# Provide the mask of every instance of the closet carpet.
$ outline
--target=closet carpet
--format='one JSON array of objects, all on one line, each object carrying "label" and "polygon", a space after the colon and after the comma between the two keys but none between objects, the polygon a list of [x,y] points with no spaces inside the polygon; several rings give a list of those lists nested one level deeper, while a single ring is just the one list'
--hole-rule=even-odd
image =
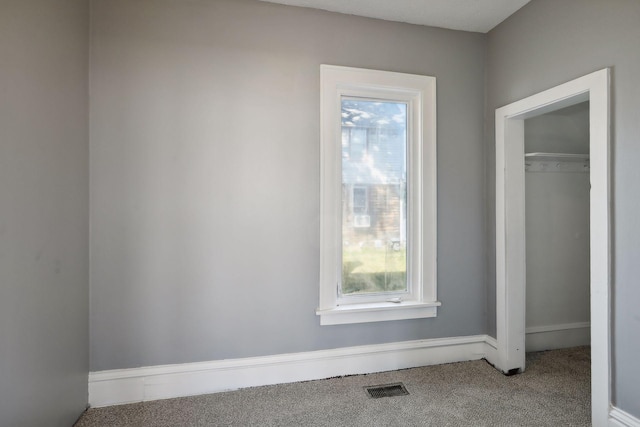
[{"label": "closet carpet", "polygon": [[[108,407],[89,409],[77,422],[76,427],[167,426],[456,426],[590,426],[590,347],[572,348],[527,354],[527,371],[521,375],[504,376],[483,360],[441,365],[364,375],[252,388],[229,392]],[[370,398],[364,387],[399,382],[405,385],[409,395],[393,397]]]}]

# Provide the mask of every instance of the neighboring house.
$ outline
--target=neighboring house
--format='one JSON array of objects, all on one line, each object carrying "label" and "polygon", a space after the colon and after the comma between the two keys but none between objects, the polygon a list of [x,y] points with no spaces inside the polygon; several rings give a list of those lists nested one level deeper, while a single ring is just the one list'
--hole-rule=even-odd
[{"label": "neighboring house", "polygon": [[345,246],[369,246],[380,247],[387,244],[397,251],[406,242],[406,143],[406,105],[399,103],[378,103],[344,100],[342,107],[342,140],[343,242]]}]

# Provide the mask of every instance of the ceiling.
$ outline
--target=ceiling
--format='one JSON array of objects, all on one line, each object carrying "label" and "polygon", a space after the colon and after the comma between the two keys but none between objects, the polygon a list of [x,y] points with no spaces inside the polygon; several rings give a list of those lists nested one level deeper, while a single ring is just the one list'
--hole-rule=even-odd
[{"label": "ceiling", "polygon": [[531,0],[261,0],[275,3],[312,8],[342,13],[387,20],[459,30],[486,33],[530,1]]}]

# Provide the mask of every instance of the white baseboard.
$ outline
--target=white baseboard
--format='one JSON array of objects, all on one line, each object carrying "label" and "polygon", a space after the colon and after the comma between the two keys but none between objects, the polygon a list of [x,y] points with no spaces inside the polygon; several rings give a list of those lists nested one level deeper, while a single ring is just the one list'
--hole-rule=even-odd
[{"label": "white baseboard", "polygon": [[616,407],[612,407],[609,414],[609,426],[614,427],[640,427],[640,419],[639,419]]},{"label": "white baseboard", "polygon": [[485,358],[488,362],[494,366],[496,366],[498,359],[497,361],[498,354],[497,350],[498,346],[497,340],[494,338],[489,336],[485,336]]},{"label": "white baseboard", "polygon": [[93,407],[98,407],[219,392],[264,385],[321,379],[344,375],[363,374],[439,364],[473,360],[495,358],[496,346],[495,339],[484,335],[422,340],[344,348],[269,356],[116,370],[89,372],[89,404]]},{"label": "white baseboard", "polygon": [[540,351],[581,346],[590,344],[590,322],[577,322],[579,323],[562,324],[532,327],[526,328],[526,351]]}]

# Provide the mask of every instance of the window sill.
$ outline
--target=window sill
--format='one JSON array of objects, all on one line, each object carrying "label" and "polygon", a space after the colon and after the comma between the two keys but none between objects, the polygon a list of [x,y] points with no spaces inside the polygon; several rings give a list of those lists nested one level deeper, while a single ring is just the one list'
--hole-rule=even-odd
[{"label": "window sill", "polygon": [[340,306],[330,309],[320,310],[316,310],[316,314],[320,317],[320,325],[332,325],[386,321],[409,319],[437,317],[437,307],[442,304],[439,302],[422,302],[408,301],[399,303],[385,302],[365,304],[356,304]]}]

